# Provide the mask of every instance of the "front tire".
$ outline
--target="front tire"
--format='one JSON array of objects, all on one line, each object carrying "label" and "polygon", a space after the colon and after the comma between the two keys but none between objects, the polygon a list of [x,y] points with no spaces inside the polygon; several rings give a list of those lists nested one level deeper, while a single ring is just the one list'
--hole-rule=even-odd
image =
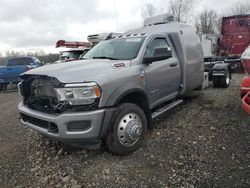
[{"label": "front tire", "polygon": [[119,105],[117,109],[114,113],[111,119],[111,129],[108,133],[106,137],[106,145],[110,151],[116,154],[121,155],[125,155],[130,153],[136,150],[141,146],[142,142],[144,139],[147,128],[147,119],[143,110],[136,105],[131,103],[125,103],[120,105]]}]

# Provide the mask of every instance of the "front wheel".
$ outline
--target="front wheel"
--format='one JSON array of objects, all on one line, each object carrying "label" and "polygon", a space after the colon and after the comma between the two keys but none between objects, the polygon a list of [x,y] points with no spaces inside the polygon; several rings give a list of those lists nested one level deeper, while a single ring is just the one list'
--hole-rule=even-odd
[{"label": "front wheel", "polygon": [[116,154],[121,155],[125,155],[132,152],[136,150],[141,146],[142,142],[144,139],[147,128],[147,120],[145,114],[142,109],[137,106],[137,105],[129,103],[125,103],[120,105],[119,105],[117,109],[114,113],[111,120],[111,129],[106,137],[106,145],[110,151],[111,151]]}]

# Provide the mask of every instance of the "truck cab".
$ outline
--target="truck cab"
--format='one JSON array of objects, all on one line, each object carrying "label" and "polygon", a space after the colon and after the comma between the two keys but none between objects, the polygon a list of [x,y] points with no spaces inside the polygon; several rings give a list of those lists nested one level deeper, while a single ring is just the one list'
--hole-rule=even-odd
[{"label": "truck cab", "polygon": [[5,90],[7,89],[7,85],[11,83],[16,84],[21,80],[20,77],[21,74],[29,70],[43,65],[38,58],[34,57],[11,57],[13,58],[8,58],[5,63],[5,66],[1,66],[0,69],[0,91]]},{"label": "truck cab", "polygon": [[88,51],[80,61],[63,64],[51,65],[28,72],[22,75],[22,81],[19,85],[20,92],[24,100],[18,105],[21,116],[21,121],[29,127],[41,133],[76,146],[98,148],[104,143],[114,154],[124,155],[134,151],[139,148],[145,136],[147,129],[153,128],[153,120],[182,103],[181,97],[191,90],[200,87],[203,81],[204,59],[199,37],[194,27],[173,22],[171,15],[163,15],[146,19],[143,27],[128,31],[119,36],[100,42]]}]

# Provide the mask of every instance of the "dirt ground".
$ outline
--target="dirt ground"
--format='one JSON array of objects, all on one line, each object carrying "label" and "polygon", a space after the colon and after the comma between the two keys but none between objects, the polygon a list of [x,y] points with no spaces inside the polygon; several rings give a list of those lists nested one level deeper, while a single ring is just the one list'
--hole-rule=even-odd
[{"label": "dirt ground", "polygon": [[20,122],[17,107],[20,98],[15,90],[0,93],[0,187],[116,187],[250,187],[250,118],[240,109],[239,84],[243,74],[234,74],[230,87],[226,89],[218,89],[210,88],[193,94],[185,100],[184,104],[169,112],[155,121],[155,128],[147,133],[146,139],[141,149],[127,156],[116,156],[104,149],[96,151],[88,151],[67,146],[42,136],[24,126]]}]

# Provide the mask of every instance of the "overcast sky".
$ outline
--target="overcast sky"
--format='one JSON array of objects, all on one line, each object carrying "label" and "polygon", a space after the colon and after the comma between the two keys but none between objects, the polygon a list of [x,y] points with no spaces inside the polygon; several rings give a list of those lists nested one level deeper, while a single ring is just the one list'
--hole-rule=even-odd
[{"label": "overcast sky", "polygon": [[[55,44],[57,40],[62,39],[69,40],[86,41],[87,35],[105,32],[124,32],[128,29],[142,26],[142,20],[141,11],[146,3],[153,3],[158,10],[165,13],[168,9],[169,0],[85,0],[15,0],[1,0],[0,7],[0,53],[10,50],[19,51],[34,51],[43,50],[47,52],[55,52]],[[200,11],[205,7],[211,8],[219,12],[219,13],[230,7],[235,0],[226,0],[223,7],[220,0],[194,0],[194,11]]]}]

